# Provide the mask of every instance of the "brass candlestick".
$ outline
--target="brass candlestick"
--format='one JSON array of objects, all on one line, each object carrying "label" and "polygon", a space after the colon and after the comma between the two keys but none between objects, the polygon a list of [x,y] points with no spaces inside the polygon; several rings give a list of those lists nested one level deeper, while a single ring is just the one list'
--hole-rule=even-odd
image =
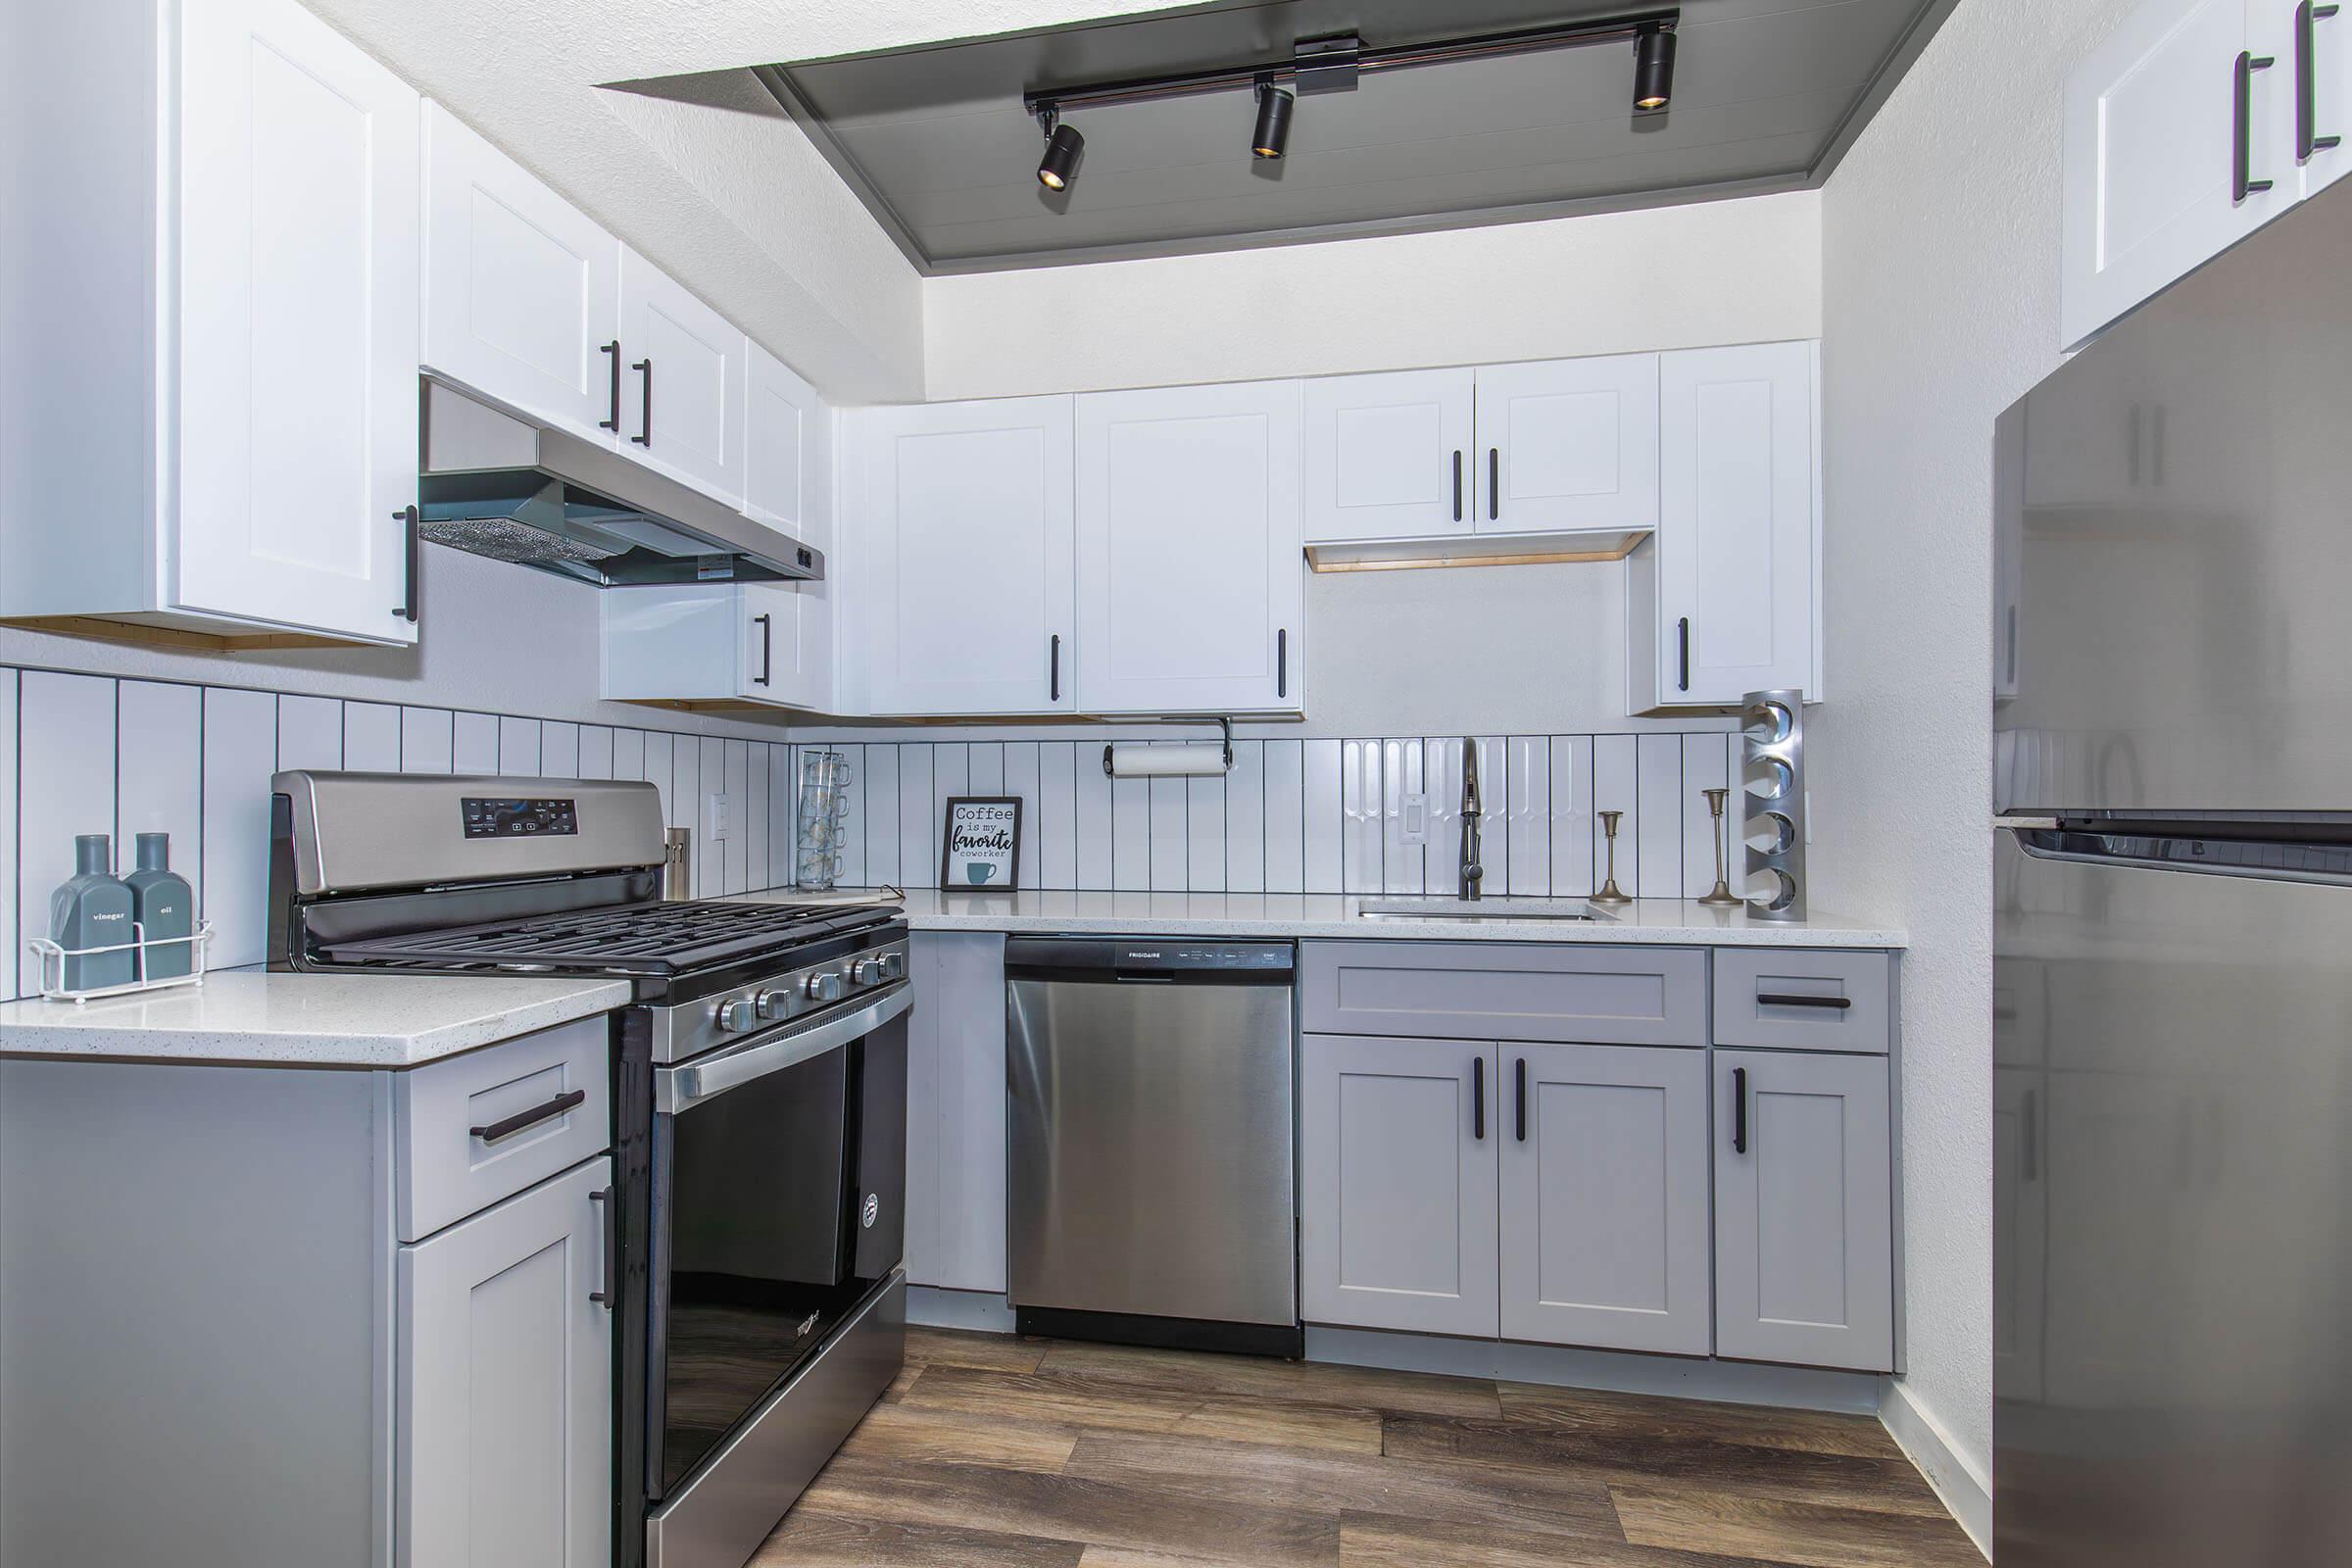
[{"label": "brass candlestick", "polygon": [[1728,851],[1726,839],[1726,808],[1730,790],[1726,787],[1712,787],[1701,790],[1708,803],[1713,822],[1711,834],[1714,844],[1717,874],[1713,888],[1696,902],[1706,906],[1740,907],[1744,902],[1728,887]]},{"label": "brass candlestick", "polygon": [[1603,810],[1598,813],[1602,823],[1606,842],[1605,876],[1603,886],[1589,902],[1599,905],[1622,906],[1634,901],[1618,887],[1614,874],[1614,852],[1621,819],[1624,813],[1620,810]]}]

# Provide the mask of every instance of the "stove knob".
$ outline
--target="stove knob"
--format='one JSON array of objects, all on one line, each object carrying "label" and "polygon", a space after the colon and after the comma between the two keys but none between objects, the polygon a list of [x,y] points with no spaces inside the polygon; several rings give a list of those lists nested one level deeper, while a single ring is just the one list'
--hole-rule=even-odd
[{"label": "stove knob", "polygon": [[828,1003],[840,1000],[844,993],[843,977],[840,973],[828,971],[808,977],[804,988],[808,999],[815,1002]]},{"label": "stove knob", "polygon": [[759,993],[756,1009],[762,1020],[776,1020],[788,1016],[793,995],[787,990],[775,989]]},{"label": "stove knob", "polygon": [[716,1020],[719,1028],[726,1032],[747,1032],[758,1027],[760,1015],[757,1004],[749,999],[738,999],[722,1003],[717,1009]]},{"label": "stove knob", "polygon": [[858,958],[851,964],[849,972],[850,981],[854,986],[866,987],[880,983],[883,977],[879,959]]},{"label": "stove knob", "polygon": [[882,977],[886,980],[897,980],[905,977],[906,970],[906,956],[903,953],[892,952],[882,955],[877,961],[881,967]]}]

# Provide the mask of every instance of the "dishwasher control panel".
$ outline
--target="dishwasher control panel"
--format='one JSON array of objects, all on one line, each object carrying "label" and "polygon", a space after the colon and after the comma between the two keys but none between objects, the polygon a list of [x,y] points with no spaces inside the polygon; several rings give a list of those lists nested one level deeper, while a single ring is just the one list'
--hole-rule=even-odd
[{"label": "dishwasher control panel", "polygon": [[1243,941],[1222,941],[1177,936],[1164,939],[1122,937],[1096,938],[1074,937],[1014,937],[1007,940],[1005,962],[1008,969],[1102,970],[1132,974],[1184,973],[1227,973],[1261,978],[1290,974],[1297,957],[1292,944]]}]

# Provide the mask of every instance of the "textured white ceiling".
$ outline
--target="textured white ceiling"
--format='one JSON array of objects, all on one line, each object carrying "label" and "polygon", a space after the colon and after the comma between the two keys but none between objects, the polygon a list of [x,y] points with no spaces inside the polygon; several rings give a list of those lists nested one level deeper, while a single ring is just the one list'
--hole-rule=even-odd
[{"label": "textured white ceiling", "polygon": [[838,402],[920,398],[924,382],[921,281],[804,135],[747,76],[710,81],[702,102],[686,103],[613,90],[599,84],[933,42],[1154,9],[1091,0],[336,0],[305,2],[737,321]]}]

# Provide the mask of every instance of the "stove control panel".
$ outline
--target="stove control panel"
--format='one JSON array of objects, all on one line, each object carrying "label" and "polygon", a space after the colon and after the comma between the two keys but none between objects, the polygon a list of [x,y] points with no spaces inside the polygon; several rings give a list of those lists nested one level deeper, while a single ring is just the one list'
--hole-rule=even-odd
[{"label": "stove control panel", "polygon": [[654,1059],[659,1063],[677,1062],[735,1038],[773,1027],[849,1002],[854,998],[907,979],[908,944],[903,935],[886,944],[764,977],[760,983],[666,1010],[657,1024]]},{"label": "stove control panel", "polygon": [[575,801],[565,798],[540,799],[461,797],[466,839],[557,836],[577,836],[578,828]]}]

